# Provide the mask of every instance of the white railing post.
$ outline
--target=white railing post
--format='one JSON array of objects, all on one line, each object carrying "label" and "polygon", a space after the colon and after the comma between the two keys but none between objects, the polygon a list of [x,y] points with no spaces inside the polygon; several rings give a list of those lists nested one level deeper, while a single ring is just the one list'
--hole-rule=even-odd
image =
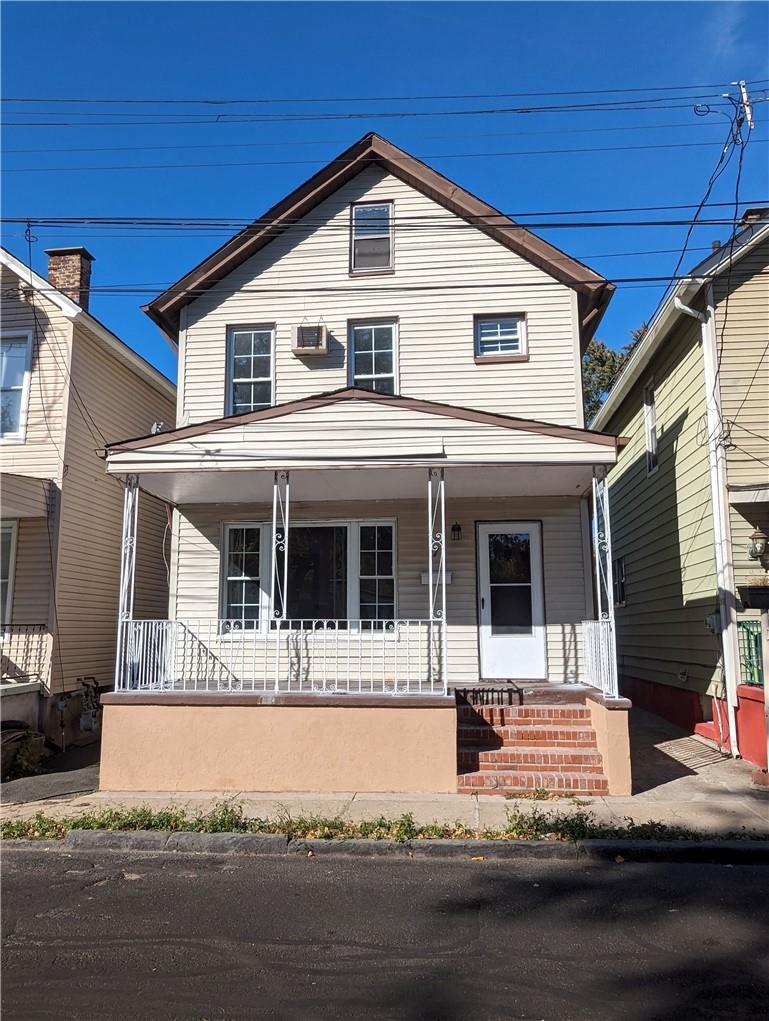
[{"label": "white railing post", "polygon": [[[267,638],[274,622],[276,626],[274,667],[275,671],[274,683],[275,691],[279,692],[280,676],[280,646],[282,634],[281,624],[288,616],[289,513],[290,495],[290,486],[289,473],[276,471],[274,475],[273,490],[271,594],[270,609],[271,619],[267,621]],[[278,553],[283,553],[283,569],[281,573],[278,561]],[[288,668],[288,682],[290,690],[290,643],[289,645]],[[278,608],[276,596],[281,600]]]},{"label": "white railing post", "polygon": [[609,488],[605,468],[594,469],[593,487],[593,536],[596,582],[597,619],[606,623],[600,630],[606,633],[607,642],[604,651],[606,658],[606,676],[602,686],[605,693],[615,697],[618,693],[618,679],[613,580],[613,559],[612,555]]},{"label": "white railing post", "polygon": [[[431,468],[428,472],[428,574],[430,633],[430,690],[434,685],[434,674],[432,662],[432,634],[435,624],[439,625],[441,685],[445,694],[448,685],[447,642],[446,551],[445,486],[444,470]],[[437,572],[433,569],[433,557],[438,554]]]},{"label": "white railing post", "polygon": [[133,617],[135,578],[136,545],[139,493],[137,475],[128,475],[125,482],[122,533],[117,639],[115,667],[115,690],[120,690],[126,686],[126,672],[128,643],[127,638],[129,630],[126,625]]}]

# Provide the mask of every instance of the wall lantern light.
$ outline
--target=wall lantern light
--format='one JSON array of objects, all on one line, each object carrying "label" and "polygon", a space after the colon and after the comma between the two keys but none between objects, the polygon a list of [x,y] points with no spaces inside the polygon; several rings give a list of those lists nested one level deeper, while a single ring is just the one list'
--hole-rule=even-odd
[{"label": "wall lantern light", "polygon": [[461,525],[456,521],[451,528],[451,537],[452,541],[458,542],[462,540],[462,529]]},{"label": "wall lantern light", "polygon": [[767,551],[767,535],[760,530],[756,529],[752,534],[750,538],[750,544],[748,548],[748,555],[751,560],[759,560],[764,557]]}]

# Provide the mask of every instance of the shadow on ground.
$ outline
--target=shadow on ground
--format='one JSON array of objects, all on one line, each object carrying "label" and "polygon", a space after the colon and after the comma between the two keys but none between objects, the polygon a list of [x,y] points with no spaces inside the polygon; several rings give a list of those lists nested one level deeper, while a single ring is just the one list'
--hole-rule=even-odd
[{"label": "shadow on ground", "polygon": [[66,751],[57,753],[44,761],[44,772],[38,775],[21,777],[3,782],[0,786],[0,800],[5,803],[23,803],[41,801],[51,798],[94,791],[98,788],[99,779],[100,742],[83,746],[73,746]]}]

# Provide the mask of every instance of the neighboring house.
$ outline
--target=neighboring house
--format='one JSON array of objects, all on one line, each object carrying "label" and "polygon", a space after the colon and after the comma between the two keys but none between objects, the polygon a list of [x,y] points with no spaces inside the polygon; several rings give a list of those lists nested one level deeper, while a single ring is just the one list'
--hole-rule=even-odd
[{"label": "neighboring house", "polygon": [[738,231],[676,285],[660,309],[593,423],[595,427],[620,432],[630,439],[610,477],[615,597],[621,691],[635,702],[759,764],[765,764],[765,752],[758,612],[743,606],[739,586],[768,577],[769,557],[756,555],[755,542],[769,531],[769,209],[748,210]]},{"label": "neighboring house", "polygon": [[[2,299],[2,412],[0,432],[2,543],[0,550],[2,593],[0,629],[2,711],[4,719],[22,718],[58,742],[77,736],[81,725],[90,726],[89,700],[68,697],[83,689],[83,681],[103,687],[113,683],[120,570],[119,544],[124,486],[105,475],[97,451],[110,436],[149,431],[155,422],[174,420],[175,387],[87,312],[91,257],[84,248],[50,249],[47,282],[6,251],[0,248]],[[164,616],[167,608],[167,580],[161,552],[167,512],[157,500],[147,500],[138,526],[144,547],[137,568],[136,609],[147,616]]]},{"label": "neighboring house", "polygon": [[[124,603],[116,693],[106,697],[102,784],[106,789],[457,790],[457,689],[498,688],[506,707],[460,708],[460,790],[547,788],[589,793],[629,790],[626,703],[611,698],[611,629],[594,618],[588,498],[594,479],[617,461],[618,439],[584,429],[580,360],[614,289],[607,281],[384,139],[367,135],[151,303],[146,311],[180,350],[177,429],[108,445],[105,455],[111,475],[174,506],[169,621],[141,621]],[[124,547],[132,550],[132,503],[125,517]]]}]

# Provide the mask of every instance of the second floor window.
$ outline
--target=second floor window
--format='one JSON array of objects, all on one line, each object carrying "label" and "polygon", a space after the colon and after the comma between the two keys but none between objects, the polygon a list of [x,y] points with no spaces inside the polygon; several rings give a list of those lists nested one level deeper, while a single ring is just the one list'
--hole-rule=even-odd
[{"label": "second floor window", "polygon": [[518,356],[526,354],[525,316],[518,314],[512,315],[501,315],[477,316],[475,320],[475,357]]},{"label": "second floor window", "polygon": [[27,334],[4,336],[0,342],[0,439],[23,441],[26,422],[26,410],[29,388],[31,344],[31,337]]},{"label": "second floor window", "polygon": [[352,272],[368,272],[392,269],[392,202],[387,202],[354,204],[351,208],[351,241],[350,268]]},{"label": "second floor window", "polygon": [[273,373],[274,327],[269,326],[230,328],[228,340],[229,360],[229,389],[227,413],[235,415],[270,407],[273,403]]},{"label": "second floor window", "polygon": [[650,383],[644,389],[644,410],[647,474],[652,474],[658,467],[658,449],[657,426],[655,392],[654,385]]},{"label": "second floor window", "polygon": [[356,387],[384,394],[396,394],[396,325],[393,321],[380,323],[353,323],[350,327],[350,351],[351,373],[350,383]]}]

